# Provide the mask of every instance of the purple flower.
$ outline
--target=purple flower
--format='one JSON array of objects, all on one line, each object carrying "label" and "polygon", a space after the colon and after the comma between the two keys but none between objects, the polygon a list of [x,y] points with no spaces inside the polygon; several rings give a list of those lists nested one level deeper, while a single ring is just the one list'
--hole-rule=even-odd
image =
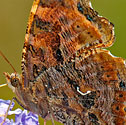
[{"label": "purple flower", "polygon": [[22,125],[20,124],[27,125],[39,125],[38,118],[38,116],[37,115],[30,112],[28,114],[27,110],[25,110],[20,113],[15,115],[15,121],[16,125]]},{"label": "purple flower", "polygon": [[[14,102],[13,102],[8,113],[8,115],[16,114],[15,115],[15,123],[13,119],[10,120],[7,118],[3,125],[30,125],[28,124],[35,125],[39,125],[38,119],[38,115],[34,114],[30,112],[28,114],[27,110],[22,111],[20,108],[19,110],[19,108],[13,111],[11,111],[14,106]],[[4,100],[0,99],[0,122],[1,124],[4,119],[4,116],[10,103],[10,100]]]}]

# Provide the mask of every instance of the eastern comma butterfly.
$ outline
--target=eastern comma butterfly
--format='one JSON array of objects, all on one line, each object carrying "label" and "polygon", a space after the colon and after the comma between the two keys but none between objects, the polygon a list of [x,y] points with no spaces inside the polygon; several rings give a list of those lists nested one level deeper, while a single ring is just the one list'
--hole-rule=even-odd
[{"label": "eastern comma butterfly", "polygon": [[7,72],[5,74],[8,84],[16,95],[19,103],[22,107],[39,115],[46,120],[53,119],[67,125],[122,125],[126,124],[126,67],[125,62],[122,58],[118,58],[111,55],[109,51],[102,49],[111,46],[114,41],[114,28],[113,24],[103,17],[99,16],[97,12],[92,8],[89,0],[35,0],[32,7],[25,38],[22,56],[22,74],[12,73],[10,76]]}]

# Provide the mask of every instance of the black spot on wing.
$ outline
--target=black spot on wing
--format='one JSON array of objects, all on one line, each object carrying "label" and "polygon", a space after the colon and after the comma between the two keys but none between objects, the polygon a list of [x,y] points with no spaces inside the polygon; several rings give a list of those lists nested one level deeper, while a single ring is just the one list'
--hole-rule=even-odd
[{"label": "black spot on wing", "polygon": [[95,102],[96,92],[92,92],[88,94],[83,96],[81,95],[79,95],[80,100],[79,101],[85,108],[90,109],[93,105],[94,107]]},{"label": "black spot on wing", "polygon": [[88,113],[88,116],[91,122],[95,125],[101,125],[98,123],[98,119],[96,115],[92,113]]},{"label": "black spot on wing", "polygon": [[121,81],[119,84],[119,87],[123,89],[126,89],[126,85],[125,82]]}]

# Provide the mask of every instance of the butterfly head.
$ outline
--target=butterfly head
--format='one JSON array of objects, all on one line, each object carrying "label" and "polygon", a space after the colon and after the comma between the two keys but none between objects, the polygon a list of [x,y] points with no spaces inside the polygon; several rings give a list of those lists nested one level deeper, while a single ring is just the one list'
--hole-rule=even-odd
[{"label": "butterfly head", "polygon": [[14,93],[15,91],[15,90],[18,86],[19,88],[19,84],[22,82],[20,82],[20,78],[19,74],[15,73],[12,73],[11,75],[8,73],[4,72],[5,78],[6,76],[7,83],[9,87],[10,88],[11,88]]}]

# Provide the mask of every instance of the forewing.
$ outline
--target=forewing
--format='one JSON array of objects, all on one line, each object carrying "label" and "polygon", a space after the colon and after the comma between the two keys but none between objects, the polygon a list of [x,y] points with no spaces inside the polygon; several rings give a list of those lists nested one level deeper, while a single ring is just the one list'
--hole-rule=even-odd
[{"label": "forewing", "polygon": [[36,79],[36,77],[50,67],[60,64],[62,64],[66,62],[66,60],[74,54],[76,54],[77,50],[81,50],[81,49],[86,52],[91,49],[104,47],[108,47],[109,46],[113,43],[114,39],[113,25],[106,19],[98,16],[97,12],[94,11],[89,5],[89,1],[69,0],[39,0],[35,0],[31,10],[31,12],[26,33],[24,46],[23,51],[22,66],[22,70],[23,82],[25,87],[28,86],[29,81],[32,81]]}]

